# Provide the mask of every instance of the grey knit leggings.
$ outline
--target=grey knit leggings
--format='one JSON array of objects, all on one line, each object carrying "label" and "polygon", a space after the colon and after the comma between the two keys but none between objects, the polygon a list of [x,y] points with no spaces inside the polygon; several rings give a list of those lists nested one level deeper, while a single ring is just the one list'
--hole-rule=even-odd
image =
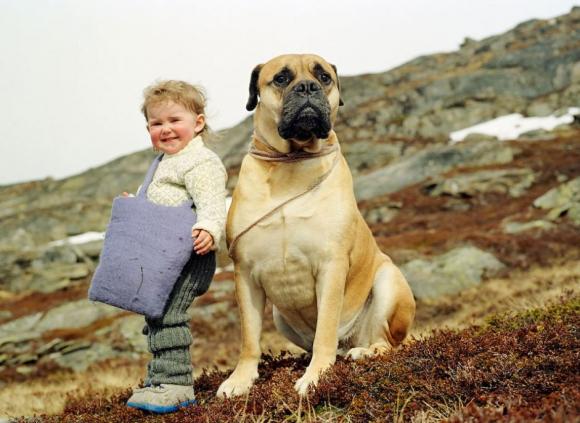
[{"label": "grey knit leggings", "polygon": [[205,255],[201,256],[194,253],[178,280],[172,292],[163,316],[157,319],[145,318],[146,324],[143,333],[147,335],[148,347],[153,356],[148,365],[145,385],[171,384],[186,385],[193,385],[192,366],[189,347],[192,342],[192,337],[189,325],[190,318],[187,312],[195,297],[201,295],[206,292],[211,282],[216,268],[215,253],[211,252]]}]

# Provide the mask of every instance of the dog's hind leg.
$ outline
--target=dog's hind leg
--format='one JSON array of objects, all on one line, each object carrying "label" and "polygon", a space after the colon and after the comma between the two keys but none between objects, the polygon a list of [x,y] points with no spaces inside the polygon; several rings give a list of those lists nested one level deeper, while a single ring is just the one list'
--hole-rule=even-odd
[{"label": "dog's hind leg", "polygon": [[371,293],[371,300],[365,313],[361,318],[359,327],[354,337],[354,347],[348,351],[347,356],[356,359],[379,354],[399,345],[407,335],[415,315],[415,302],[411,291],[401,271],[389,260],[378,268]]}]

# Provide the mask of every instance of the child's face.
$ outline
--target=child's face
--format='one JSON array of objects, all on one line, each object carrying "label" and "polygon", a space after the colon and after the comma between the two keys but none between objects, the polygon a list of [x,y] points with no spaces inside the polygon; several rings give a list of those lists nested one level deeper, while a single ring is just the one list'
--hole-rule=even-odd
[{"label": "child's face", "polygon": [[181,105],[170,101],[168,101],[150,106],[147,110],[148,120],[147,129],[150,135],[153,146],[160,151],[167,154],[174,154],[182,150],[198,133],[202,131],[205,125],[205,117],[201,114],[194,114]]}]

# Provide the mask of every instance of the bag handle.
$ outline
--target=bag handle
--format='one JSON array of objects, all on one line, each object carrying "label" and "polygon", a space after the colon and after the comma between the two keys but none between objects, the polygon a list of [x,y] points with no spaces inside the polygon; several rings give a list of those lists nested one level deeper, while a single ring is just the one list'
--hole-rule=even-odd
[{"label": "bag handle", "polygon": [[153,178],[155,172],[161,160],[162,160],[163,154],[161,154],[155,158],[149,168],[147,172],[141,188],[136,196],[146,198],[146,193],[149,186]]}]

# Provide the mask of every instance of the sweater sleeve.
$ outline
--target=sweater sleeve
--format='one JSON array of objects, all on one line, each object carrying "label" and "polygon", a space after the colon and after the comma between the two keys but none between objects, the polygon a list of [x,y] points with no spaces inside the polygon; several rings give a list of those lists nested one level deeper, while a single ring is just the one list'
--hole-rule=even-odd
[{"label": "sweater sleeve", "polygon": [[197,221],[191,230],[198,229],[202,229],[208,231],[213,238],[214,242],[213,250],[217,250],[225,230],[226,210],[225,202],[227,174],[224,167],[219,158],[216,156],[207,158],[200,162],[188,172],[184,176],[186,188],[192,198],[196,208],[197,216]]}]

